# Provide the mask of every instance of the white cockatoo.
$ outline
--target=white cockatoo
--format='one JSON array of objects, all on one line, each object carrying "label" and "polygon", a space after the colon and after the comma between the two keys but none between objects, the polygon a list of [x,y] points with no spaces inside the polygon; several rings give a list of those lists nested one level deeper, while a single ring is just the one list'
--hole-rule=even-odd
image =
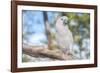
[{"label": "white cockatoo", "polygon": [[[66,54],[67,53],[68,53],[72,54],[73,48],[72,49],[73,43],[73,37],[72,33],[69,29],[68,24],[68,17],[64,16],[60,17],[58,17],[56,21],[55,27],[56,31],[56,39],[58,46],[58,47],[62,52]],[[65,24],[66,24],[66,25],[65,26]]]}]

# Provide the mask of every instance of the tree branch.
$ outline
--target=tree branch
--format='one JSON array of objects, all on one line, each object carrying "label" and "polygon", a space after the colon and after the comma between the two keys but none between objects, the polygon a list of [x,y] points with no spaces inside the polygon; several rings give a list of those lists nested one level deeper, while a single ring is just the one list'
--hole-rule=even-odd
[{"label": "tree branch", "polygon": [[67,54],[65,54],[59,50],[55,49],[57,50],[48,50],[50,49],[43,47],[45,46],[30,46],[25,44],[24,46],[23,44],[23,53],[34,57],[42,56],[51,58],[52,59],[65,60],[70,60],[75,58],[71,55]]}]

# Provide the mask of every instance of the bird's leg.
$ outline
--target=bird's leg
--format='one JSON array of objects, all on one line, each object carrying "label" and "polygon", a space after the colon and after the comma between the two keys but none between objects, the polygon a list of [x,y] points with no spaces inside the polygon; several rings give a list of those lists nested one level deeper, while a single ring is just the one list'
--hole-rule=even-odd
[{"label": "bird's leg", "polygon": [[70,55],[74,55],[74,53],[72,49],[68,51],[69,56]]},{"label": "bird's leg", "polygon": [[67,54],[69,52],[65,49],[67,48],[60,48],[64,54]]},{"label": "bird's leg", "polygon": [[67,49],[67,53],[70,55],[73,55],[74,54],[73,50],[72,45],[70,45],[68,51]]}]

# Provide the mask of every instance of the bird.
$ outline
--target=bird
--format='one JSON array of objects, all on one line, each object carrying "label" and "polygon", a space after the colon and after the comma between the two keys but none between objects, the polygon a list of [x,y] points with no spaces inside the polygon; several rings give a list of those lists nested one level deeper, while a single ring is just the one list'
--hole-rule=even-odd
[{"label": "bird", "polygon": [[60,49],[65,55],[67,53],[72,54],[73,50],[72,46],[73,48],[73,36],[71,31],[68,26],[68,17],[66,16],[62,16],[60,17],[59,17],[56,19],[55,28],[56,29],[55,38],[58,45],[58,49]]}]

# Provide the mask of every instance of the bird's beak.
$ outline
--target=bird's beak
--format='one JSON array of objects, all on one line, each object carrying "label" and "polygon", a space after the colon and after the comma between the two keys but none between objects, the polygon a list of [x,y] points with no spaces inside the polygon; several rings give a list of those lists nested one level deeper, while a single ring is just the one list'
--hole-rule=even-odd
[{"label": "bird's beak", "polygon": [[65,26],[68,22],[69,21],[64,20],[64,21]]}]

